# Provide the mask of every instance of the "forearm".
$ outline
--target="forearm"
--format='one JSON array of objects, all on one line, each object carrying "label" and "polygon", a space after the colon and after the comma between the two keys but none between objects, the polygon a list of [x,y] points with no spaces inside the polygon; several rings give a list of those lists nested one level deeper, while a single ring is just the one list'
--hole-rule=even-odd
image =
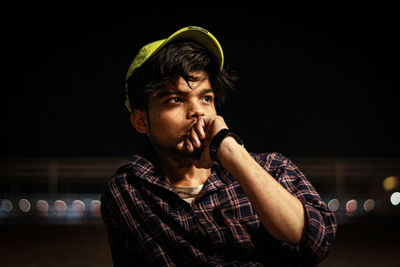
[{"label": "forearm", "polygon": [[276,239],[285,241],[292,244],[299,244],[304,240],[305,232],[305,214],[303,205],[297,198],[292,195],[282,186],[252,158],[250,154],[232,138],[228,137],[222,142],[218,151],[218,157],[221,163],[238,181],[250,200],[267,231]]}]

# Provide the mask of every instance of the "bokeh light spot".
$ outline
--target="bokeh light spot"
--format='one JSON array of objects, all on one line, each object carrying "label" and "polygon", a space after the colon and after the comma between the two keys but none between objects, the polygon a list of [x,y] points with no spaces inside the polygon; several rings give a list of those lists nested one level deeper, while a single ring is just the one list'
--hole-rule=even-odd
[{"label": "bokeh light spot", "polygon": [[357,209],[357,205],[358,205],[356,200],[354,199],[349,200],[346,204],[346,213],[349,215],[353,214]]},{"label": "bokeh light spot", "polygon": [[65,201],[61,200],[56,200],[54,206],[55,214],[58,216],[65,216],[67,212],[67,203],[66,205]]},{"label": "bokeh light spot", "polygon": [[366,212],[368,212],[372,211],[375,207],[375,201],[372,199],[368,199],[364,202],[363,207]]},{"label": "bokeh light spot", "polygon": [[101,203],[99,200],[93,200],[92,202],[91,200],[90,207],[90,211],[92,216],[95,217],[101,217],[100,209]]},{"label": "bokeh light spot", "polygon": [[82,217],[84,215],[85,209],[85,205],[83,201],[79,200],[74,200],[72,203],[72,210],[73,216],[78,217]]},{"label": "bokeh light spot", "polygon": [[19,203],[19,207],[21,211],[26,213],[27,212],[30,210],[31,206],[30,202],[26,199],[20,199]]},{"label": "bokeh light spot", "polygon": [[2,209],[7,212],[11,212],[13,207],[13,205],[11,201],[7,199],[4,199],[2,202]]},{"label": "bokeh light spot", "polygon": [[391,195],[390,199],[391,203],[396,206],[397,205],[400,203],[400,192],[395,192]]},{"label": "bokeh light spot", "polygon": [[383,189],[386,191],[390,191],[394,189],[398,186],[399,182],[399,178],[396,176],[388,176],[390,177],[386,177],[383,181]]},{"label": "bokeh light spot", "polygon": [[47,216],[48,215],[49,205],[47,201],[43,200],[38,200],[36,204],[36,208],[39,214],[43,216]]},{"label": "bokeh light spot", "polygon": [[340,203],[338,199],[331,199],[328,203],[328,207],[330,211],[335,212],[339,209],[340,205]]}]

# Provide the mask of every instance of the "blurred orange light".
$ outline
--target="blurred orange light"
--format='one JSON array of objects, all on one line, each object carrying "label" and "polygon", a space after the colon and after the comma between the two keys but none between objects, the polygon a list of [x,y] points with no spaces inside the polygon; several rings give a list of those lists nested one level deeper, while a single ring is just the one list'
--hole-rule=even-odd
[{"label": "blurred orange light", "polygon": [[383,181],[383,187],[385,191],[390,191],[394,189],[398,186],[399,182],[399,178],[396,176],[388,176],[390,177],[386,177]]}]

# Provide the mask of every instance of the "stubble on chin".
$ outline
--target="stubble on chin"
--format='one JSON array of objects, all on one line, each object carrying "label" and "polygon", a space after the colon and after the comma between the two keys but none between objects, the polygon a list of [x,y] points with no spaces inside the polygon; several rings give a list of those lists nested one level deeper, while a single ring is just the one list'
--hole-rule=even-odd
[{"label": "stubble on chin", "polygon": [[[200,158],[205,148],[204,142],[201,142],[201,146],[198,148],[194,149],[194,151],[190,153],[188,152],[186,148],[184,148],[180,150],[178,149],[178,145],[162,145],[154,138],[149,137],[150,141],[155,149],[159,153],[166,155],[168,157],[167,155],[172,158],[175,158],[175,161],[181,161],[182,165],[192,164]],[[184,140],[189,137],[186,136],[182,137],[181,141],[185,141]]]},{"label": "stubble on chin", "polygon": [[189,153],[186,148],[180,150],[177,148],[174,149],[174,152],[184,160],[185,159],[192,160],[190,161],[198,160],[201,156],[205,148],[205,146],[203,142],[201,142],[201,146],[199,148],[195,148],[194,151]]}]

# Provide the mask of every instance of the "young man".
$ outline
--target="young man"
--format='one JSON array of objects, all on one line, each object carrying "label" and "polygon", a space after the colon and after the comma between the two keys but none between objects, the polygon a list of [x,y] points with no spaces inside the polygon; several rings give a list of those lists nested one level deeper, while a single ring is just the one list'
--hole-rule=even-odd
[{"label": "young man", "polygon": [[101,213],[107,229],[114,266],[314,266],[327,256],[336,232],[336,220],[307,179],[289,159],[277,153],[261,154],[249,153],[238,136],[231,132],[222,117],[218,116],[216,108],[223,102],[225,89],[232,88],[234,79],[223,67],[223,52],[217,40],[207,31],[198,27],[185,27],[166,39],[154,42],[143,47],[128,69],[126,88],[126,105],[131,113],[131,122],[137,131],[147,136],[152,148],[133,155],[108,182],[102,196]]}]

